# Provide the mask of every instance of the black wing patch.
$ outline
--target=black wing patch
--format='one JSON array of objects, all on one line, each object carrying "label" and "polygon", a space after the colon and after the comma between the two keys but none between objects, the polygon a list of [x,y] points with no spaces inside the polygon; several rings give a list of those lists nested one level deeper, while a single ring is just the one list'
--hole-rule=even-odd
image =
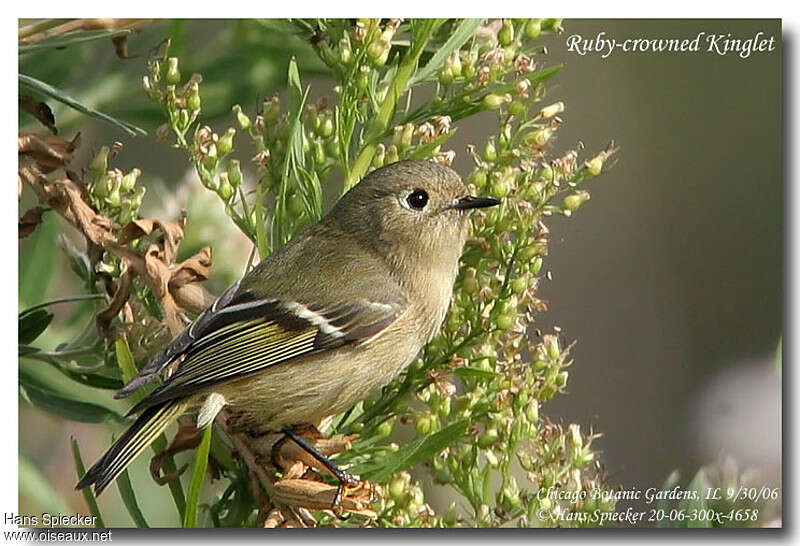
[{"label": "black wing patch", "polygon": [[186,396],[210,385],[255,373],[269,367],[301,357],[337,348],[349,343],[369,343],[395,321],[404,306],[395,303],[360,300],[332,306],[318,306],[273,299],[240,302],[238,297],[226,307],[219,309],[209,309],[211,315],[204,314],[164,352],[171,351],[167,364],[154,366],[152,362],[141,371],[156,374],[173,362],[179,362],[176,369],[158,389],[132,409],[133,413],[167,400]]}]

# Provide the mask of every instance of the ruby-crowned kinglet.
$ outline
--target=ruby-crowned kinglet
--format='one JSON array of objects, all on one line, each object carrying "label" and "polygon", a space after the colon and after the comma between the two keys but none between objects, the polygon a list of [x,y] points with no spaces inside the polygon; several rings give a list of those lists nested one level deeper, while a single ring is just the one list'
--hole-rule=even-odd
[{"label": "ruby-crowned kinglet", "polygon": [[346,193],[325,217],[259,263],[249,274],[229,288],[179,336],[151,360],[115,397],[123,398],[159,376],[163,383],[130,411],[141,415],[79,482],[78,489],[93,484],[98,494],[177,417],[187,411],[197,411],[197,428],[208,426],[223,407],[227,409],[231,431],[258,434],[303,424],[316,424],[326,416],[341,413],[390,380],[411,363],[441,324],[449,303],[469,225],[467,210],[499,204],[495,199],[471,196],[454,170],[426,161],[401,161],[374,171]]}]

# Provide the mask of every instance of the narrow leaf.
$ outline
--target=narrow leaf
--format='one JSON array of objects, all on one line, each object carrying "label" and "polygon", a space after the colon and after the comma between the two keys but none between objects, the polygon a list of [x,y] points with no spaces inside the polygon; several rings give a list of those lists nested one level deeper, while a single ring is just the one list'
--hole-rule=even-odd
[{"label": "narrow leaf", "polygon": [[122,423],[126,420],[122,415],[104,406],[75,399],[65,393],[60,392],[51,386],[43,383],[25,371],[24,367],[19,368],[19,389],[23,399],[35,407],[61,418],[79,422],[94,423],[113,422]]},{"label": "narrow leaf", "polygon": [[[115,349],[118,365],[122,374],[123,382],[126,383],[132,379],[138,372],[134,359],[130,351],[127,341],[123,338],[118,338],[115,343]],[[179,479],[175,479],[167,483],[182,522],[184,520],[186,512],[186,501],[184,495],[182,486]],[[168,443],[164,434],[162,434],[151,444],[151,448],[155,454],[159,454],[167,448]],[[166,457],[161,467],[165,473],[172,473],[176,471],[176,466],[172,457]],[[141,390],[133,393],[130,398],[134,404],[139,402],[145,396],[145,392]]]},{"label": "narrow leaf", "polygon": [[38,309],[34,311],[20,316],[18,322],[18,343],[21,345],[29,345],[39,337],[45,330],[52,320],[55,315],[43,309]]},{"label": "narrow leaf", "polygon": [[[699,513],[707,508],[705,497],[709,484],[708,480],[706,477],[705,472],[701,467],[690,484],[688,489],[696,494],[694,499],[685,499],[681,504],[681,508],[686,514]],[[688,521],[688,528],[708,528],[712,527],[712,522],[711,518],[696,518],[695,521]]]},{"label": "narrow leaf", "polygon": [[[103,520],[98,507],[95,496],[90,487],[83,487],[82,492],[92,515],[96,517],[95,522],[95,527],[100,528],[105,528],[106,526]],[[79,447],[76,439],[72,436],[71,441],[72,452],[77,474],[78,480],[82,479],[86,472],[80,453]]]},{"label": "narrow leaf", "polygon": [[22,245],[18,264],[19,278],[19,294],[20,304],[36,304],[43,301],[47,295],[48,289],[56,267],[54,266],[58,253],[55,243],[59,228],[59,219],[53,215],[45,215],[37,229]]},{"label": "narrow leaf", "polygon": [[195,528],[197,520],[197,510],[207,467],[212,435],[213,425],[210,425],[204,430],[202,440],[197,453],[189,488],[186,509],[183,522],[183,528]]},{"label": "narrow leaf", "polygon": [[[667,478],[661,488],[662,491],[670,491],[678,484],[679,478],[679,472],[675,469]],[[669,500],[665,498],[657,500],[657,509],[668,513],[670,509]],[[676,522],[669,521],[669,518],[664,518],[663,520],[657,523],[657,527],[674,527]]]},{"label": "narrow leaf", "polygon": [[448,426],[441,430],[431,435],[406,444],[397,451],[383,457],[376,461],[370,461],[357,466],[351,470],[366,479],[380,483],[385,481],[394,473],[412,467],[429,459],[463,436],[469,424],[466,420],[461,420]]},{"label": "narrow leaf", "polygon": [[482,379],[493,379],[501,375],[496,372],[473,367],[462,367],[455,370],[455,374],[461,378],[467,378],[472,377]]},{"label": "narrow leaf", "polygon": [[128,511],[138,528],[150,528],[140,509],[130,479],[127,469],[120,474],[116,480],[121,497]]},{"label": "narrow leaf", "polygon": [[76,110],[89,116],[114,125],[123,130],[131,136],[142,136],[147,135],[147,132],[139,127],[108,115],[92,108],[82,103],[65,92],[46,83],[32,77],[22,74],[18,75],[20,85],[26,88],[54,99]]},{"label": "narrow leaf", "polygon": [[480,25],[482,21],[481,19],[464,19],[450,36],[448,40],[440,47],[423,68],[419,70],[409,79],[408,86],[414,85],[432,76],[441,68],[448,57],[452,52],[458,49],[468,41],[473,35],[475,31]]}]

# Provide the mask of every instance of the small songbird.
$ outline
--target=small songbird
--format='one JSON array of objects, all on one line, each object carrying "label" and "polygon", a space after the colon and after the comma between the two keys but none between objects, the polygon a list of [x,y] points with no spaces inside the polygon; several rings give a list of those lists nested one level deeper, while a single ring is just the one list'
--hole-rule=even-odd
[{"label": "small songbird", "polygon": [[[374,171],[346,193],[323,219],[305,228],[299,235],[259,263],[244,278],[223,292],[216,301],[115,395],[124,398],[158,377],[162,383],[130,411],[140,416],[79,481],[77,489],[93,484],[98,495],[176,418],[186,412],[197,412],[197,428],[207,427],[224,407],[233,431],[255,434],[282,430],[306,449],[314,449],[290,432],[293,426],[318,423],[322,418],[347,410],[374,390],[386,384],[410,364],[439,328],[447,310],[469,226],[468,210],[497,205],[496,199],[471,196],[455,171],[428,161],[400,161]],[[341,481],[350,476],[330,463],[323,461]]]}]

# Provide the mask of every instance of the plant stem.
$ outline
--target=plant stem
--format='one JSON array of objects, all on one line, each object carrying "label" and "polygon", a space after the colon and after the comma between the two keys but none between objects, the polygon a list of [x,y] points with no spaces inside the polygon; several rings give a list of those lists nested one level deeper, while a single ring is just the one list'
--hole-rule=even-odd
[{"label": "plant stem", "polygon": [[72,19],[45,19],[36,23],[20,28],[18,32],[18,39],[21,40],[41,32],[58,26],[65,23],[74,20]]},{"label": "plant stem", "polygon": [[104,299],[103,294],[89,294],[87,295],[78,295],[56,299],[41,303],[27,308],[19,313],[20,316],[27,314],[38,309],[47,307],[53,305],[72,302],[89,300]]},{"label": "plant stem", "polygon": [[386,132],[394,116],[397,103],[405,91],[409,79],[416,69],[419,58],[432,34],[441,22],[437,20],[426,20],[418,35],[414,36],[412,47],[408,50],[399,66],[386,95],[377,114],[367,130],[364,146],[345,177],[343,191],[349,190],[363,177],[372,161],[378,143]]}]

